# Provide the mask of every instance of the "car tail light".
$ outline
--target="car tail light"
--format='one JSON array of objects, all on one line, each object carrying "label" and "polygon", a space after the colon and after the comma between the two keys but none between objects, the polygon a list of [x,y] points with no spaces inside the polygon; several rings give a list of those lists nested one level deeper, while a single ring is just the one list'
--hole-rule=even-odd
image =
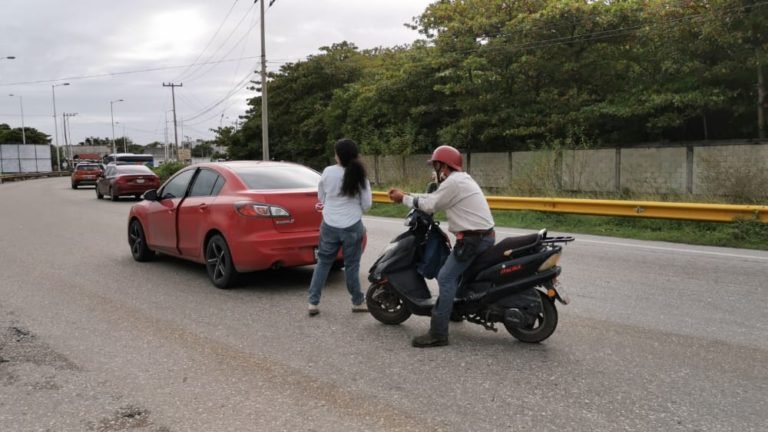
[{"label": "car tail light", "polygon": [[128,179],[122,176],[118,176],[115,181],[117,182],[115,183],[121,183],[119,184],[126,183]]},{"label": "car tail light", "polygon": [[277,218],[290,217],[290,213],[284,208],[277,206],[253,202],[235,202],[235,209],[240,215],[248,217],[256,217]]}]

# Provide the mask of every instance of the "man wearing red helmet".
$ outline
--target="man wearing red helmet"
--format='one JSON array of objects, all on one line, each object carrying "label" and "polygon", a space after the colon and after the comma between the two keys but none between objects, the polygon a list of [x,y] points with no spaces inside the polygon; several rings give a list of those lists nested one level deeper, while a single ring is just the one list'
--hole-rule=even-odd
[{"label": "man wearing red helmet", "polygon": [[477,256],[492,246],[495,240],[494,221],[486,199],[478,184],[467,173],[463,172],[463,160],[460,152],[453,147],[445,145],[437,148],[428,162],[432,164],[439,186],[432,194],[407,194],[398,189],[390,189],[389,196],[392,201],[430,213],[445,211],[449,225],[449,231],[456,236],[456,243],[451,254],[446,260],[438,275],[439,297],[432,311],[431,325],[428,333],[414,338],[411,343],[416,347],[432,347],[448,345],[448,328],[454,300],[461,274],[466,270]]}]

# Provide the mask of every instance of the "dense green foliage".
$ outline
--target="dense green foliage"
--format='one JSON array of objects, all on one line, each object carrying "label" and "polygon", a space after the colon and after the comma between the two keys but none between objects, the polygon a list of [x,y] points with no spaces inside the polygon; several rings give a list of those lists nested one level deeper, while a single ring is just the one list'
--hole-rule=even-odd
[{"label": "dense green foliage", "polygon": [[187,165],[183,162],[175,161],[171,161],[163,164],[157,167],[153,168],[153,170],[160,178],[161,182],[165,182],[169,178]]},{"label": "dense green foliage", "polygon": [[8,124],[0,123],[0,144],[22,144],[25,140],[27,144],[50,144],[50,136],[37,130],[36,128],[25,127],[22,133],[22,128],[11,128]]},{"label": "dense green foliage", "polygon": [[[270,156],[321,167],[331,161],[331,143],[343,135],[357,140],[366,154],[402,154],[426,152],[446,142],[466,151],[522,151],[544,145],[624,145],[646,141],[754,138],[764,133],[758,122],[758,76],[768,51],[768,3],[757,0],[519,0],[439,0],[430,5],[411,25],[424,37],[408,46],[359,51],[352,43],[340,42],[303,61],[287,64],[269,75]],[[219,128],[216,144],[228,146],[232,159],[261,158],[261,98],[251,99],[242,129]]]}]

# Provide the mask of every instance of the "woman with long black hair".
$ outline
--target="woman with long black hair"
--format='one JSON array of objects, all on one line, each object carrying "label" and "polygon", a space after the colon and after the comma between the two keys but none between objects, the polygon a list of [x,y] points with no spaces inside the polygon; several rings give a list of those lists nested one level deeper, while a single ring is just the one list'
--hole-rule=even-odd
[{"label": "woman with long black hair", "polygon": [[362,222],[362,215],[372,207],[372,194],[365,167],[358,157],[358,146],[352,139],[342,138],[335,143],[335,156],[337,164],[326,167],[322,174],[318,189],[319,206],[322,210],[323,220],[320,229],[320,240],[318,248],[318,262],[314,270],[309,290],[308,312],[311,317],[320,313],[318,308],[322,289],[326,283],[329,272],[341,247],[345,272],[346,286],[351,296],[353,312],[367,312],[364,295],[360,287],[359,271],[365,227]]}]

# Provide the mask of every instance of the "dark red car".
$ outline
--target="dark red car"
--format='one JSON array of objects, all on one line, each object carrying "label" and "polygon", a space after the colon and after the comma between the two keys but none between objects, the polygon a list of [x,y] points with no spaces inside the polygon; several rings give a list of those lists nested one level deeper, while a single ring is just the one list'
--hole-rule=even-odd
[{"label": "dark red car", "polygon": [[102,165],[98,163],[78,163],[73,171],[71,175],[71,185],[72,189],[76,189],[82,185],[95,185],[99,176],[103,173]]},{"label": "dark red car", "polygon": [[110,196],[113,201],[118,201],[120,196],[131,195],[138,199],[145,191],[156,189],[160,186],[160,178],[149,168],[143,165],[125,165],[109,164],[104,171],[104,173],[98,177],[96,184],[96,193],[97,199],[101,199],[106,195]]},{"label": "dark red car", "polygon": [[315,207],[320,174],[304,166],[286,162],[235,161],[231,162],[205,163],[184,168],[168,180],[159,190],[145,193],[143,201],[133,206],[128,218],[128,240],[134,260],[147,261],[158,252],[205,264],[211,281],[219,288],[230,287],[238,273],[274,268],[302,266],[315,264],[322,213]]}]

